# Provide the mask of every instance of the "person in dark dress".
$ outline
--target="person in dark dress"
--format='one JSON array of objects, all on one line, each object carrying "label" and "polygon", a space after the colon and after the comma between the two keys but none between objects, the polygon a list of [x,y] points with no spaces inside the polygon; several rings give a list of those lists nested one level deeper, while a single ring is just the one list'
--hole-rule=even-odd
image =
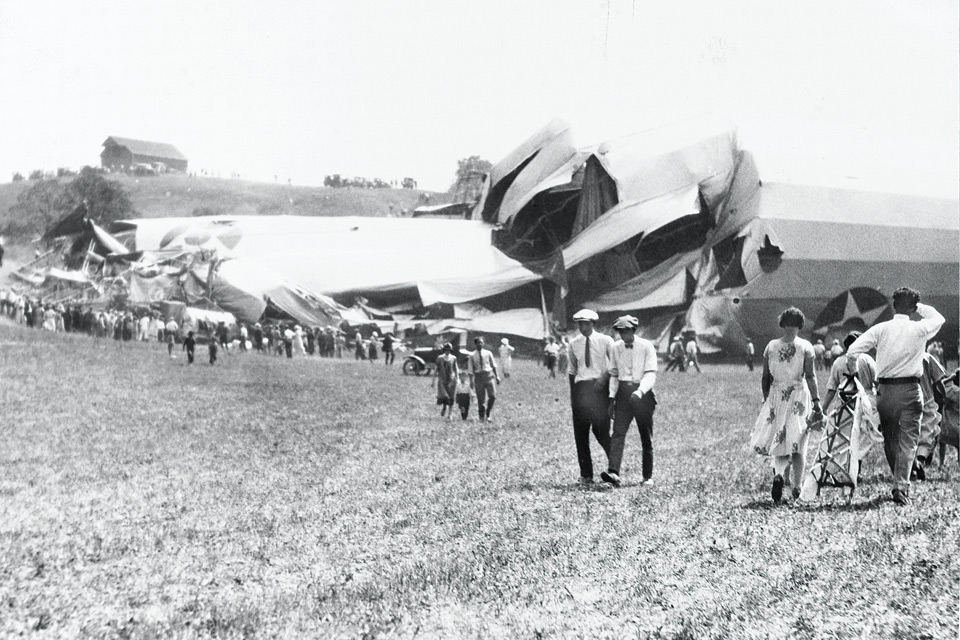
[{"label": "person in dark dress", "polygon": [[209,364],[213,365],[217,362],[218,345],[217,340],[212,339],[208,345],[209,359]]},{"label": "person in dark dress", "polygon": [[393,347],[395,339],[392,333],[387,333],[384,337],[382,343],[382,348],[385,360],[385,365],[392,365],[394,361],[395,356]]},{"label": "person in dark dress", "polygon": [[182,350],[186,351],[188,364],[192,364],[194,362],[196,341],[194,336],[194,332],[190,331],[182,344]]},{"label": "person in dark dress", "polygon": [[255,323],[253,331],[253,339],[254,347],[256,351],[262,353],[263,347],[263,331],[260,323]]}]

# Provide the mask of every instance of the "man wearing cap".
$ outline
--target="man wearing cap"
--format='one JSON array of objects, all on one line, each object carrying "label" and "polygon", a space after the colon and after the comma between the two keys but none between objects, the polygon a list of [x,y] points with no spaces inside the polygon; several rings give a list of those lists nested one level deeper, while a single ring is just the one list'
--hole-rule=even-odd
[{"label": "man wearing cap", "polygon": [[656,351],[652,343],[645,339],[637,339],[635,333],[639,321],[631,315],[619,317],[613,325],[621,337],[612,346],[609,387],[609,414],[614,420],[613,432],[610,442],[608,471],[600,474],[602,479],[616,487],[621,486],[620,469],[626,435],[631,423],[636,420],[641,439],[643,485],[652,484],[653,458],[652,441],[653,415],[656,404],[653,388],[656,379],[657,361]]},{"label": "man wearing cap", "polygon": [[472,374],[475,392],[477,396],[479,422],[490,422],[492,409],[496,398],[496,384],[500,384],[500,378],[494,357],[492,352],[484,348],[484,339],[480,335],[474,339],[475,351],[469,355],[470,370]]},{"label": "man wearing cap", "polygon": [[[920,434],[923,399],[919,380],[923,373],[923,355],[926,342],[937,334],[946,319],[932,307],[919,303],[920,294],[910,288],[902,287],[894,292],[892,298],[895,315],[891,320],[874,325],[860,336],[847,350],[848,371],[852,373],[858,356],[875,347],[879,386],[877,407],[880,419],[886,457],[894,477],[893,500],[901,505],[909,505],[910,474],[916,456]],[[910,316],[915,313],[920,316],[920,321],[912,321]]]},{"label": "man wearing cap", "polygon": [[568,369],[575,440],[580,471],[579,484],[591,484],[593,480],[593,468],[589,438],[591,430],[605,453],[609,455],[609,418],[606,411],[608,368],[613,341],[610,337],[593,331],[598,317],[594,311],[585,308],[573,316],[581,333],[570,342]]}]

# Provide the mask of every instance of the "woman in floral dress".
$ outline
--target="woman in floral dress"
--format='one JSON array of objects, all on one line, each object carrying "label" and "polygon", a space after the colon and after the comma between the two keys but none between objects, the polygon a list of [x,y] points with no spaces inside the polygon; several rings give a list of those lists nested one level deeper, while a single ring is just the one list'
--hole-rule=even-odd
[{"label": "woman in floral dress", "polygon": [[822,414],[814,365],[815,353],[810,342],[797,336],[805,321],[803,313],[792,306],[781,314],[779,323],[784,335],[770,342],[764,350],[762,385],[764,403],[750,439],[750,446],[757,454],[772,457],[774,476],[771,494],[775,502],[779,502],[782,496],[785,469],[792,465],[794,499],[798,497],[805,464],[805,452],[808,434],[807,417],[812,412]]}]

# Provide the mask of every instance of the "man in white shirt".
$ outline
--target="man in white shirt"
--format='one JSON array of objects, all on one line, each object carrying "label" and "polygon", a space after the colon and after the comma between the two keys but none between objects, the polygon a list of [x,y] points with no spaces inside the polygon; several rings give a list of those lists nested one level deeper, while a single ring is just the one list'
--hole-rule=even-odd
[{"label": "man in white shirt", "polygon": [[635,317],[627,315],[618,318],[614,325],[621,338],[612,345],[609,386],[609,415],[614,419],[613,432],[610,442],[608,471],[600,474],[602,479],[616,487],[621,486],[620,469],[626,435],[631,423],[636,420],[641,439],[643,484],[652,484],[653,459],[652,439],[653,417],[656,401],[653,389],[656,380],[657,358],[655,348],[650,341],[635,337],[635,330],[639,323]]},{"label": "man in white shirt", "polygon": [[593,467],[590,449],[590,434],[591,430],[605,454],[609,454],[610,422],[606,409],[606,396],[610,355],[613,344],[612,338],[594,331],[595,322],[600,318],[593,310],[584,309],[573,315],[581,334],[570,341],[568,371],[574,431],[580,474],[579,483],[585,485],[593,483]]},{"label": "man in white shirt", "polygon": [[[910,474],[916,456],[920,432],[923,401],[919,378],[923,375],[923,355],[926,342],[937,334],[944,322],[944,317],[932,307],[919,303],[920,293],[903,286],[893,293],[894,318],[870,328],[848,348],[848,369],[856,366],[857,356],[875,348],[879,384],[878,407],[886,457],[894,477],[893,498],[900,505],[909,505]],[[914,313],[920,316],[920,321],[912,321],[909,316]]]},{"label": "man in white shirt", "polygon": [[480,422],[490,422],[492,409],[495,403],[496,395],[496,384],[500,384],[500,378],[492,352],[485,349],[485,342],[481,335],[474,339],[475,350],[469,355],[469,363],[478,404],[478,416]]}]

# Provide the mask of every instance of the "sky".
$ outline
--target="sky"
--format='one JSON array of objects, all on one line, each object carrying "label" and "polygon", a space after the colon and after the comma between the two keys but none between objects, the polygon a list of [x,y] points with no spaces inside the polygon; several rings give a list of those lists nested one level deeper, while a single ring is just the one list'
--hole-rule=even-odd
[{"label": "sky", "polygon": [[390,180],[414,176],[422,188],[444,191],[453,180],[457,159],[477,154],[495,163],[554,116],[571,122],[583,141],[597,141],[704,113],[720,113],[736,125],[741,147],[754,152],[762,179],[957,198],[960,187],[960,10],[956,0],[811,2],[733,1],[646,2],[639,0],[459,1],[269,1],[57,2],[0,0],[0,181],[9,181],[14,172],[98,164],[102,141],[110,135],[173,143],[190,159],[191,170],[316,186],[330,173]]}]

